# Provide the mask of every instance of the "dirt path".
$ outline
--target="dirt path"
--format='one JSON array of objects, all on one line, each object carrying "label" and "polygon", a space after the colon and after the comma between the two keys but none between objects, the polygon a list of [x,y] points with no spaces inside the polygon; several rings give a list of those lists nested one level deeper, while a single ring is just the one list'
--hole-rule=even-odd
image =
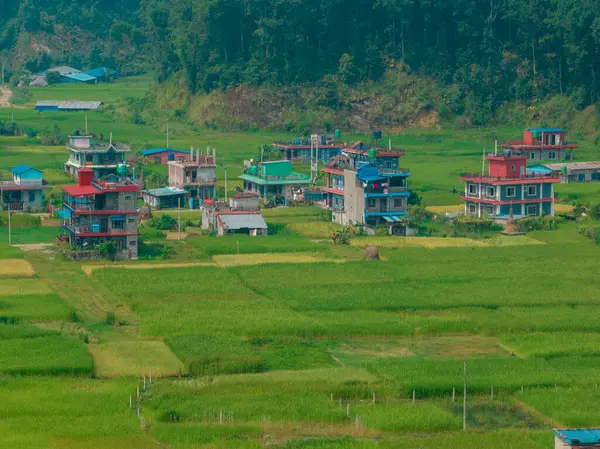
[{"label": "dirt path", "polygon": [[0,107],[10,107],[10,98],[11,100],[13,94],[11,90],[5,87],[1,86],[0,87]]}]

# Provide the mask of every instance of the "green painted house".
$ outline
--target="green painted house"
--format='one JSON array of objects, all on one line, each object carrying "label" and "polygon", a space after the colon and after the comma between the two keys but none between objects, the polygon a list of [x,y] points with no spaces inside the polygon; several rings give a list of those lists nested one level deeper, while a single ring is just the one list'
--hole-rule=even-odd
[{"label": "green painted house", "polygon": [[244,174],[239,178],[243,180],[244,191],[257,193],[261,198],[268,199],[272,199],[277,203],[284,203],[297,197],[301,190],[308,187],[310,182],[309,176],[295,172],[292,167],[291,161],[285,160],[280,161],[264,162],[258,165],[254,165],[244,170]]}]

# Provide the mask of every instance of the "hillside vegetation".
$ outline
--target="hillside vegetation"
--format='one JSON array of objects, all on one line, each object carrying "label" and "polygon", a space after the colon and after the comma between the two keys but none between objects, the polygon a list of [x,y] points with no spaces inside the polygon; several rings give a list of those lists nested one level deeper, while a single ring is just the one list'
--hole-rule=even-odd
[{"label": "hillside vegetation", "polygon": [[[561,0],[461,0],[450,2],[432,2],[428,0],[276,0],[218,0],[186,1],[146,0],[94,1],[81,5],[71,0],[33,2],[29,0],[1,0],[0,49],[12,63],[12,69],[43,70],[52,64],[67,63],[75,66],[114,65],[127,74],[152,69],[158,81],[175,86],[182,105],[171,114],[208,126],[235,128],[270,126],[282,129],[298,126],[298,122],[359,128],[375,126],[405,126],[423,120],[431,122],[430,110],[465,127],[506,120],[507,103],[532,106],[558,95],[566,97],[570,108],[582,109],[598,102],[600,67],[600,11],[595,0],[572,2]],[[152,105],[150,99],[137,109]],[[172,92],[165,84],[160,89]]]}]

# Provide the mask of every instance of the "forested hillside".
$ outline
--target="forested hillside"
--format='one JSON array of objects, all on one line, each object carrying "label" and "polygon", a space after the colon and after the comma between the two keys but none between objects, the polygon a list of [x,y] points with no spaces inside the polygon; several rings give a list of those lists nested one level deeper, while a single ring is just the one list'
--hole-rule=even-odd
[{"label": "forested hillside", "polygon": [[[417,76],[434,86],[443,114],[468,115],[472,124],[486,123],[507,100],[528,103],[560,94],[567,96],[576,107],[582,108],[599,101],[600,65],[600,0],[169,0],[93,0],[84,4],[70,0],[0,0],[0,8],[9,13],[0,15],[0,49],[22,52],[21,34],[34,36],[50,49],[40,65],[40,53],[19,59],[31,68],[54,62],[89,64],[108,61],[125,67],[130,72],[151,66],[160,82],[178,77],[188,93],[201,94],[242,85],[253,87],[335,85],[353,86],[363,83],[378,83],[390,69]],[[63,37],[55,52],[51,43],[56,35]],[[328,107],[337,107],[334,97]]]}]

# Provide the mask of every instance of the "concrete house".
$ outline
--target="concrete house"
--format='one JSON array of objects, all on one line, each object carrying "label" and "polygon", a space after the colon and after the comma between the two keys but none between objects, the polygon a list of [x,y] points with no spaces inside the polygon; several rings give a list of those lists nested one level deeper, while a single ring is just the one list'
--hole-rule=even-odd
[{"label": "concrete house", "polygon": [[93,181],[94,171],[85,167],[80,170],[78,177],[78,185],[62,186],[63,196],[63,229],[69,244],[86,249],[90,249],[104,242],[111,241],[116,244],[118,257],[124,259],[137,259],[138,253],[138,231],[137,224],[138,216],[136,206],[138,186],[129,180],[124,178],[114,182]]},{"label": "concrete house", "polygon": [[212,154],[200,154],[200,150],[191,151],[188,157],[181,161],[172,161],[168,162],[168,181],[171,188],[183,189],[187,192],[190,208],[196,209],[202,206],[203,202],[207,200],[213,200],[216,195],[217,176],[216,175],[216,152],[213,148]]},{"label": "concrete house", "polygon": [[406,215],[409,197],[408,184],[409,171],[400,167],[400,159],[406,153],[396,150],[380,150],[363,148],[363,143],[357,143],[351,148],[344,150],[344,154],[333,159],[327,168],[321,171],[326,174],[326,187],[321,189],[326,195],[325,205],[332,210],[333,221],[340,224],[357,223],[362,223],[372,227],[383,225],[388,225],[392,227]]},{"label": "concrete house", "polygon": [[588,182],[600,182],[600,161],[592,161],[588,162],[571,162],[548,164],[538,164],[527,168],[529,173],[553,173],[559,175],[561,183],[566,184]]},{"label": "concrete house", "polygon": [[[309,162],[311,157],[311,142],[297,138],[290,142],[277,142],[272,145],[281,152],[284,159],[292,161],[305,162]],[[326,140],[325,136],[320,136],[319,144],[316,147],[317,158],[319,161],[327,163],[332,158],[339,155],[343,151],[344,143],[333,140]]]},{"label": "concrete house", "polygon": [[187,194],[186,190],[170,187],[162,188],[143,190],[142,193],[142,198],[145,204],[149,204],[152,208],[163,209],[167,209],[182,208],[186,207],[186,198]]},{"label": "concrete house", "polygon": [[525,156],[528,161],[557,160],[573,160],[575,151],[579,147],[575,144],[567,143],[565,139],[566,132],[559,128],[532,128],[524,130],[523,140],[510,141],[501,145],[502,148],[510,150],[513,155],[521,156]]},{"label": "concrete house", "polygon": [[93,137],[90,135],[77,135],[69,136],[67,147],[69,151],[69,158],[64,165],[65,172],[77,179],[81,168],[86,167],[92,170],[94,174],[94,180],[110,174],[117,174],[117,170],[118,166],[126,163],[125,157],[131,150],[128,145],[112,142],[112,134],[109,142],[93,142]]},{"label": "concrete house", "polygon": [[554,448],[557,449],[600,449],[600,429],[554,429],[553,432],[555,436],[555,443]]},{"label": "concrete house", "polygon": [[172,161],[182,162],[190,156],[190,151],[180,150],[168,148],[155,148],[155,149],[142,150],[142,155],[150,160],[155,163],[160,164],[167,164]]},{"label": "concrete house", "polygon": [[257,193],[261,198],[274,200],[275,204],[283,204],[295,198],[296,192],[309,186],[310,182],[309,176],[295,172],[292,167],[291,160],[281,160],[283,161],[264,162],[257,165],[253,165],[244,170],[244,174],[239,178],[243,180],[243,188],[245,192]]},{"label": "concrete house", "polygon": [[223,236],[228,234],[267,235],[267,225],[259,208],[259,198],[257,193],[237,193],[231,197],[228,205],[225,203],[216,203],[210,202],[205,204],[202,209],[203,214],[202,223],[203,229],[209,230],[214,230],[218,236]]},{"label": "concrete house", "polygon": [[42,171],[23,164],[12,169],[12,180],[8,181],[0,180],[0,203],[4,209],[8,209],[9,205],[12,211],[25,211],[38,212],[42,210],[43,206],[43,192],[51,187],[42,179]]},{"label": "concrete house", "polygon": [[465,214],[481,217],[489,217],[501,220],[508,220],[512,208],[515,219],[531,216],[554,215],[554,184],[560,182],[559,176],[553,173],[528,173],[526,169],[527,156],[515,156],[508,153],[504,155],[487,155],[488,167],[488,173],[463,173],[460,178],[465,184],[465,191],[461,199],[465,204]]}]

